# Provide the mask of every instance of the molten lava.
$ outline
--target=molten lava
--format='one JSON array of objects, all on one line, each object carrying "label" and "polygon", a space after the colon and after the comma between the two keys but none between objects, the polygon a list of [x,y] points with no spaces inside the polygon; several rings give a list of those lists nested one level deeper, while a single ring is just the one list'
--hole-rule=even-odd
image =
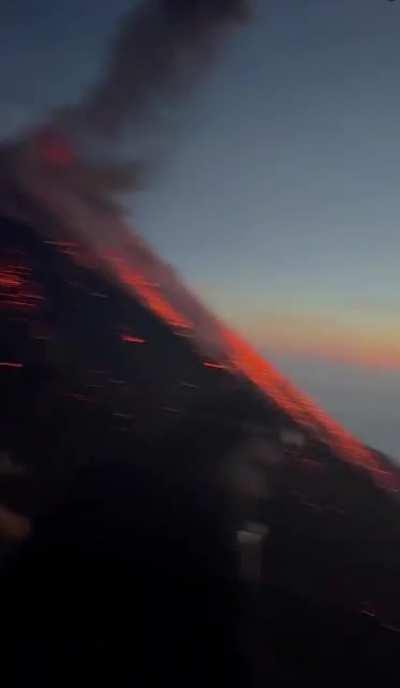
[{"label": "molten lava", "polygon": [[[300,392],[286,380],[248,344],[236,334],[219,323],[219,334],[222,361],[203,361],[206,368],[235,371],[248,379],[296,423],[315,434],[318,438],[327,443],[335,453],[348,463],[361,467],[369,472],[376,483],[383,487],[395,490],[399,489],[392,472],[385,469],[376,456],[348,432],[319,408],[316,403]],[[163,294],[158,286],[150,283],[137,269],[132,270],[124,260],[115,257],[111,258],[113,270],[123,285],[133,290],[137,298],[170,327],[193,332],[196,339],[195,327],[192,322],[175,308]]]},{"label": "molten lava", "polygon": [[31,275],[31,270],[20,257],[13,262],[6,262],[0,265],[0,308],[27,311],[34,310],[38,308],[40,304],[44,299],[39,289],[38,285],[33,282]]}]

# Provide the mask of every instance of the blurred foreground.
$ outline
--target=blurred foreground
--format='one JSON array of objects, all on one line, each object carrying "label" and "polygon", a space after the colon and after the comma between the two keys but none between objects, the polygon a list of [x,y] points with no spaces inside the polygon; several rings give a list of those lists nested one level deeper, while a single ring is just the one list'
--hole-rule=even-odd
[{"label": "blurred foreground", "polygon": [[0,488],[4,609],[8,664],[16,685],[26,685],[29,676],[40,685],[63,685],[79,679],[160,684],[166,680],[203,684],[208,681],[251,684],[303,677],[308,683],[385,674],[394,663],[400,635],[400,612],[397,593],[399,566],[398,472],[383,456],[371,454],[381,474],[337,452],[315,428],[299,423],[248,378],[212,357],[204,358],[190,332],[174,327],[92,265],[79,259],[78,245],[46,239],[28,224],[2,219],[0,376],[2,381]]},{"label": "blurred foreground", "polygon": [[139,187],[143,168],[152,156],[139,153],[126,165],[121,159],[121,133],[133,124],[140,140],[143,128],[162,129],[154,115],[168,110],[171,95],[181,94],[201,71],[230,28],[249,14],[245,0],[153,0],[131,10],[122,22],[107,65],[97,85],[77,105],[55,114],[44,128],[2,149],[0,160],[0,385],[0,562],[2,589],[3,675],[5,686],[70,686],[74,683],[124,685],[260,685],[299,681],[314,685],[385,678],[395,671],[400,640],[400,605],[397,597],[400,566],[399,471],[388,458],[364,446],[287,381],[243,341],[203,307],[174,274],[129,228],[118,202],[118,193]]}]

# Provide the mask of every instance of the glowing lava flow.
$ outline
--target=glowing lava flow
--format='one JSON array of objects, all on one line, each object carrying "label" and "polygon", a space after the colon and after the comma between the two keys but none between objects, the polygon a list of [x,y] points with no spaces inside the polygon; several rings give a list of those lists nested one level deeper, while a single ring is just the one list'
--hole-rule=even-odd
[{"label": "glowing lava flow", "polygon": [[[224,370],[232,370],[246,377],[296,423],[313,433],[320,439],[327,442],[333,451],[348,463],[359,466],[368,471],[379,486],[395,490],[400,489],[395,474],[383,466],[375,455],[323,411],[310,399],[295,388],[233,331],[226,328],[210,315],[210,327],[217,328],[221,361],[213,362],[204,362],[205,367]],[[112,259],[108,255],[108,260],[112,262],[113,270],[123,285],[134,291],[137,298],[170,327],[193,332],[195,339],[201,343],[201,333],[197,333],[191,321],[170,303],[169,299],[161,293],[160,289],[145,278],[136,267],[133,271],[126,262],[119,258]],[[180,285],[181,291],[185,288]]]},{"label": "glowing lava flow", "polygon": [[191,323],[179,313],[161,294],[158,289],[150,283],[141,275],[137,272],[133,271],[129,267],[122,259],[109,257],[113,267],[122,284],[133,289],[138,298],[156,315],[170,326],[185,329],[191,329]]},{"label": "glowing lava flow", "polygon": [[[109,210],[105,213],[95,204],[86,201],[75,193],[75,187],[68,182],[68,175],[53,183],[53,174],[40,167],[39,173],[34,175],[36,168],[21,164],[22,185],[41,207],[45,207],[62,228],[62,235],[45,237],[49,241],[56,239],[57,249],[67,253],[72,260],[79,263],[79,253],[75,248],[75,241],[84,247],[83,255],[93,255],[93,267],[100,266],[113,275],[120,284],[176,333],[191,337],[198,346],[206,367],[230,369],[247,378],[296,423],[302,426],[328,445],[345,461],[365,468],[380,485],[397,489],[395,471],[385,470],[385,466],[375,454],[362,445],[309,399],[298,391],[280,375],[244,341],[233,332],[227,329],[199,303],[145,243],[135,236],[119,214]],[[27,287],[27,276],[13,266],[3,266],[0,270],[0,306],[11,304],[27,308],[36,308],[41,297],[33,288],[28,291],[20,286],[23,281]],[[74,157],[58,138],[45,139],[45,159],[66,167],[74,161]],[[26,179],[22,174],[27,167]],[[131,340],[132,344],[141,342]]]},{"label": "glowing lava flow", "polygon": [[37,285],[32,282],[30,268],[20,262],[16,264],[10,263],[0,265],[0,308],[5,309],[9,308],[19,310],[33,310],[39,308],[40,302],[44,300]]},{"label": "glowing lava flow", "polygon": [[375,455],[365,447],[325,413],[310,399],[297,390],[243,340],[230,330],[223,328],[221,332],[232,364],[255,384],[275,402],[293,420],[304,427],[322,432],[332,449],[346,461],[358,465],[372,473],[376,482],[385,487],[393,487],[393,474],[389,471],[384,470]]}]

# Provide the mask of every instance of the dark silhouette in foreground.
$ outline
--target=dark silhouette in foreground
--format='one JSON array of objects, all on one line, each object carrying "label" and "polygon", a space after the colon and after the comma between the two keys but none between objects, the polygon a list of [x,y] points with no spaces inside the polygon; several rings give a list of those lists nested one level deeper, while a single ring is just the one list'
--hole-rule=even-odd
[{"label": "dark silhouette in foreground", "polygon": [[236,635],[237,616],[233,582],[235,557],[223,530],[215,495],[202,493],[201,503],[193,491],[193,485],[174,485],[149,468],[110,463],[81,473],[76,479],[65,502],[37,524],[35,534],[22,550],[4,583],[8,589],[6,621],[11,672],[17,685],[63,686],[78,682],[93,686],[101,682],[118,686],[133,685],[163,685],[167,680],[176,685],[237,685],[240,680],[240,666]]},{"label": "dark silhouette in foreground", "polygon": [[[286,447],[280,438],[289,421],[286,412],[246,379],[201,356],[191,337],[170,327],[139,300],[86,263],[71,259],[64,245],[46,241],[33,226],[1,219],[0,307],[1,450],[0,505],[32,521],[33,533],[22,548],[0,553],[4,685],[55,686],[106,682],[112,685],[206,684],[282,685],[282,679],[321,683],[386,677],[396,666],[400,637],[399,573],[400,569],[400,526],[397,494],[378,488],[367,471],[344,462],[310,430],[299,447]],[[237,583],[233,536],[242,516],[219,479],[249,461],[247,440],[253,441],[254,429],[280,446],[279,460],[270,465],[263,451],[257,471],[269,488],[246,516],[265,523],[270,531],[263,551],[262,584],[257,587]],[[382,473],[398,483],[399,471],[382,457]]]}]

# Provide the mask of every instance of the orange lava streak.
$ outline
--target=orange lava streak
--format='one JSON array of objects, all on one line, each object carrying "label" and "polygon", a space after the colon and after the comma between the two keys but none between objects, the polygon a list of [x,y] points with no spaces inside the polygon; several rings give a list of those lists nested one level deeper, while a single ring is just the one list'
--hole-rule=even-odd
[{"label": "orange lava streak", "polygon": [[126,343],[141,344],[145,344],[145,340],[140,338],[128,335],[121,335],[121,340]]},{"label": "orange lava streak", "polygon": [[156,286],[143,279],[141,275],[131,270],[124,262],[119,259],[111,259],[112,264],[119,278],[123,284],[132,288],[141,301],[155,314],[165,322],[171,326],[186,329],[191,329],[191,323],[188,321],[171,306],[165,298],[161,295]]},{"label": "orange lava streak", "polygon": [[[320,439],[326,441],[334,452],[348,463],[359,466],[368,471],[379,486],[394,490],[400,489],[400,482],[396,473],[386,469],[374,454],[319,408],[314,402],[284,379],[276,370],[259,355],[248,344],[232,331],[220,325],[219,336],[221,356],[227,362],[223,363],[203,361],[204,367],[233,370],[244,375],[296,423],[313,433]],[[113,270],[120,282],[131,290],[141,302],[170,327],[177,328],[180,332],[189,330],[196,334],[193,323],[177,310],[161,293],[157,284],[148,280],[137,270],[130,267],[121,256],[103,252],[103,258]],[[134,337],[130,339],[128,334],[122,341],[141,343]]]},{"label": "orange lava streak", "polygon": [[3,271],[3,272],[0,273],[0,287],[11,288],[16,288],[20,287],[22,283],[21,280]]},{"label": "orange lava streak", "polygon": [[1,265],[0,270],[0,307],[5,308],[13,308],[31,310],[37,309],[40,301],[44,300],[39,291],[38,287],[31,281],[31,272],[30,268],[20,263],[15,264],[10,263]]},{"label": "orange lava streak", "polygon": [[206,368],[224,370],[230,370],[229,366],[223,365],[224,364],[219,364],[208,362],[204,362],[203,364]]},{"label": "orange lava streak", "polygon": [[234,333],[227,329],[223,328],[221,333],[234,366],[270,397],[284,411],[296,422],[308,428],[323,432],[331,447],[347,462],[359,465],[372,472],[376,481],[380,484],[387,486],[394,479],[392,473],[383,469],[379,462],[370,451],[348,433],[325,413],[310,399],[298,391],[276,371],[244,341]]}]

